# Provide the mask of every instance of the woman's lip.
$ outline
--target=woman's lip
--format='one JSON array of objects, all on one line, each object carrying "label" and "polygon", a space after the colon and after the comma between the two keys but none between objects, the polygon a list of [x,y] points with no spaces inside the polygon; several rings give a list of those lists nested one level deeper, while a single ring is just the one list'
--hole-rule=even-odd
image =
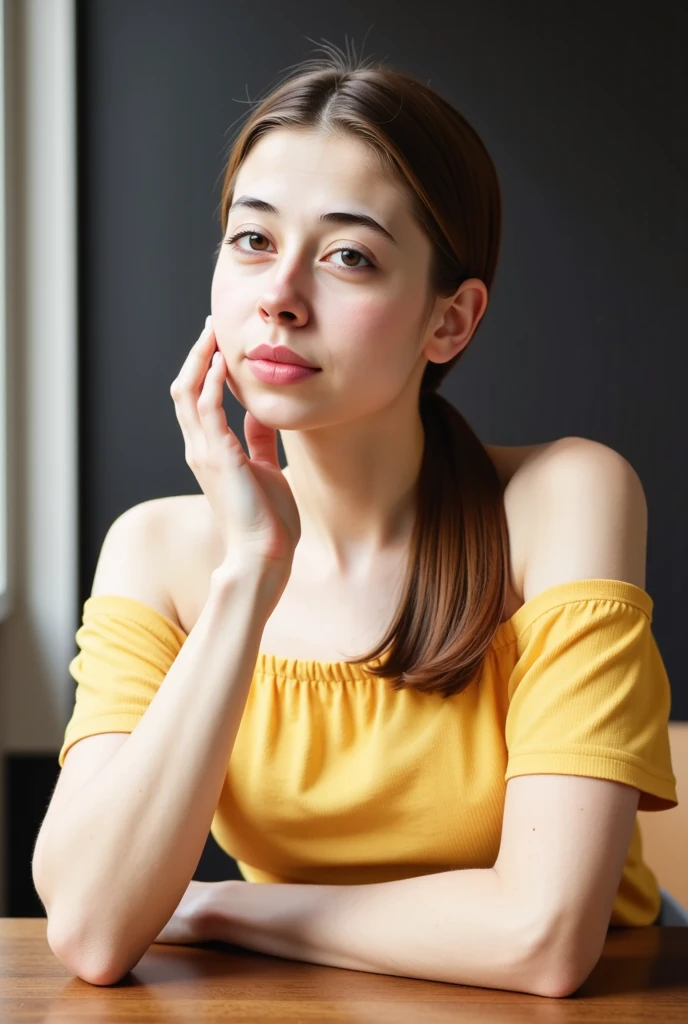
[{"label": "woman's lip", "polygon": [[254,376],[266,383],[273,384],[288,384],[309,378],[320,372],[320,368],[311,368],[289,363],[285,363],[262,359],[253,359],[246,357],[249,367]]},{"label": "woman's lip", "polygon": [[266,345],[261,345],[254,349],[255,355],[246,352],[246,358],[253,360],[260,360],[272,362],[279,362],[291,365],[297,365],[313,369],[319,369],[319,367],[307,363],[305,359],[283,346],[278,345],[275,350]]}]

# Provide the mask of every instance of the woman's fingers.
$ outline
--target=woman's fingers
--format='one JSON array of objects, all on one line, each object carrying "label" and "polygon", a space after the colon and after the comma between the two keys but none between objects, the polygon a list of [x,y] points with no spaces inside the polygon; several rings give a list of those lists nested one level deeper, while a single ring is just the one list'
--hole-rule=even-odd
[{"label": "woman's fingers", "polygon": [[190,390],[195,390],[197,397],[209,364],[210,358],[215,348],[216,342],[209,316],[203,331],[190,350],[176,378],[172,383],[170,390],[171,396],[176,399],[183,399]]},{"label": "woman's fingers", "polygon": [[220,352],[215,351],[197,403],[198,417],[208,446],[223,450],[227,445],[242,465],[246,459],[246,455],[240,442],[229,428],[227,422],[222,402],[226,369],[224,359]]},{"label": "woman's fingers", "polygon": [[244,432],[250,459],[266,462],[279,468],[279,464],[277,440],[277,433],[276,429],[265,425],[258,420],[247,410],[244,420]]},{"label": "woman's fingers", "polygon": [[173,399],[179,425],[193,436],[197,435],[200,427],[197,409],[197,403],[215,344],[215,337],[208,318],[207,325],[196,343],[192,345],[190,350],[183,362],[181,369],[170,386],[170,393]]},{"label": "woman's fingers", "polygon": [[[223,355],[217,350],[213,355],[197,404],[199,419],[208,441],[212,443],[220,441],[229,445],[242,461],[246,456],[242,444],[229,429],[223,407],[224,384],[228,376],[228,370]],[[244,421],[244,430],[250,458],[279,467],[277,440],[276,430],[261,423],[247,410]]]},{"label": "woman's fingers", "polygon": [[216,343],[210,322],[210,316],[206,321],[206,326],[197,341],[192,347],[177,377],[171,384],[170,393],[175,405],[175,412],[185,441],[187,456],[192,446],[200,444],[202,437],[202,429],[197,406],[199,394],[203,387],[212,353]]}]

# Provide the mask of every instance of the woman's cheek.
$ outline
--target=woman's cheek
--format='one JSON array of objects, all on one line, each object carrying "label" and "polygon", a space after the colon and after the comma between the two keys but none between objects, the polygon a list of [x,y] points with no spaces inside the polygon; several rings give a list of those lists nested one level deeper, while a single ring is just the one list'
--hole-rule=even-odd
[{"label": "woman's cheek", "polygon": [[346,332],[364,338],[378,337],[381,332],[387,333],[396,326],[400,320],[397,303],[381,298],[372,297],[368,299],[361,299],[350,306],[345,315],[338,316],[339,323]]},{"label": "woman's cheek", "polygon": [[210,292],[211,298],[211,308],[218,314],[222,313],[226,315],[231,311],[236,304],[236,300],[240,293],[236,290],[236,285],[232,286],[225,271],[216,268],[212,279]]},{"label": "woman's cheek", "polygon": [[257,306],[246,293],[222,280],[222,276],[214,276],[210,291],[210,309],[217,338],[221,348],[226,336],[231,336],[234,344],[254,344],[263,339],[255,337],[256,329],[260,330],[260,319],[257,315]]},{"label": "woman's cheek", "polygon": [[217,260],[215,266],[211,282],[210,294],[211,302],[211,308],[214,308],[217,301],[218,301],[220,292],[223,288],[222,253],[221,253]]}]

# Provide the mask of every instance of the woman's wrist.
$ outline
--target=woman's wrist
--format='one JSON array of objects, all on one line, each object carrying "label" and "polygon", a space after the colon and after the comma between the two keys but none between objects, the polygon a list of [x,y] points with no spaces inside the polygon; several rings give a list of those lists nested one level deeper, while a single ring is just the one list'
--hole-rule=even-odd
[{"label": "woman's wrist", "polygon": [[203,897],[198,906],[195,915],[194,928],[198,942],[219,941],[229,943],[234,941],[231,934],[231,913],[237,886],[250,884],[239,880],[231,879],[208,884],[203,893]]},{"label": "woman's wrist", "polygon": [[290,573],[269,564],[233,558],[223,562],[211,573],[210,592],[221,598],[227,593],[239,591],[243,594],[250,595],[256,603],[266,609],[266,619],[272,612],[288,581]]}]

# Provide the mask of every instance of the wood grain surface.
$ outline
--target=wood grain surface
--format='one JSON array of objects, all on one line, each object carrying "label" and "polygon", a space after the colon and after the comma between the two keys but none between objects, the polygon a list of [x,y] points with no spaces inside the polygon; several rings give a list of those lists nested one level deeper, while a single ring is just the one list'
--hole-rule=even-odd
[{"label": "wood grain surface", "polygon": [[152,945],[132,972],[113,987],[94,986],[70,974],[55,957],[47,943],[45,918],[0,919],[0,1021],[4,1024],[39,1021],[43,1024],[79,1024],[199,1022],[226,1020],[256,1024],[309,1022],[410,1024],[448,1022],[491,1024],[584,1021],[588,1024],[641,1024],[688,1021],[688,928],[647,927],[609,930],[602,957],[584,985],[573,995],[560,999],[345,970],[281,959],[219,943],[194,946]]}]

